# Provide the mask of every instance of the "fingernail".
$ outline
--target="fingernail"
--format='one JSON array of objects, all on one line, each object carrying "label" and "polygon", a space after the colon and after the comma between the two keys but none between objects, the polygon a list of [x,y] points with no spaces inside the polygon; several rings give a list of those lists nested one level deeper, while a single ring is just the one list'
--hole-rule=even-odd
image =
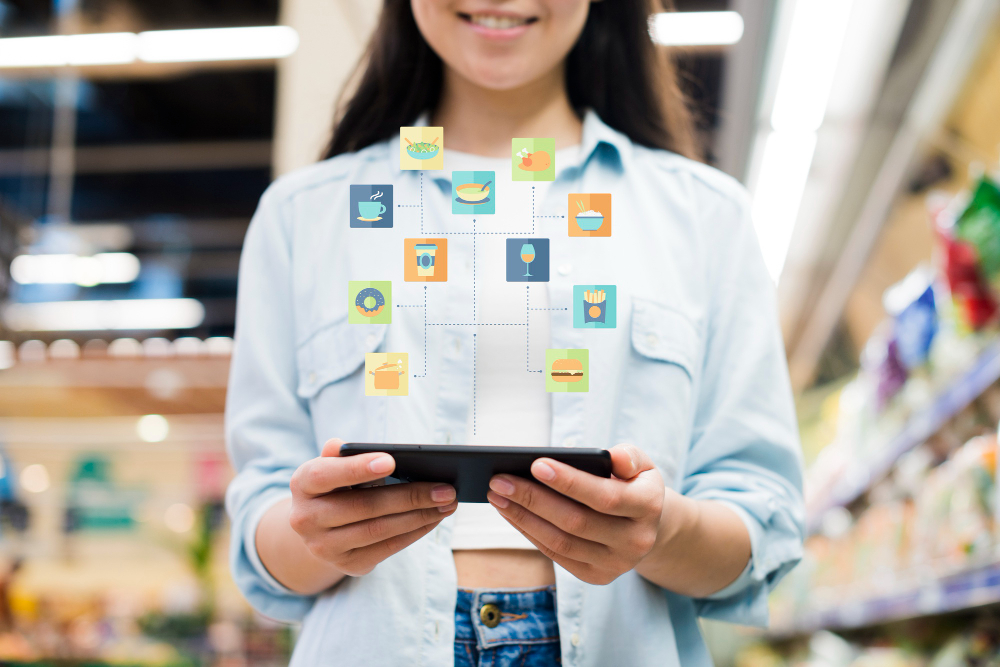
[{"label": "fingernail", "polygon": [[488,498],[493,504],[502,509],[505,509],[509,506],[510,502],[509,500],[503,497],[496,494],[488,494]]},{"label": "fingernail", "polygon": [[553,468],[544,462],[536,462],[532,469],[532,471],[536,478],[548,481],[555,478],[556,474]]},{"label": "fingernail", "polygon": [[389,472],[393,466],[393,461],[391,457],[387,455],[382,455],[377,458],[372,460],[369,464],[370,471],[377,474],[384,474]]},{"label": "fingernail", "polygon": [[442,484],[434,487],[430,490],[430,495],[433,502],[449,502],[455,499],[456,493],[454,487],[446,484]]},{"label": "fingernail", "polygon": [[501,477],[493,477],[490,482],[490,488],[497,493],[503,495],[511,495],[515,490],[514,485],[509,481]]},{"label": "fingernail", "polygon": [[438,508],[439,512],[444,513],[450,512],[457,508],[457,501],[449,504]]}]

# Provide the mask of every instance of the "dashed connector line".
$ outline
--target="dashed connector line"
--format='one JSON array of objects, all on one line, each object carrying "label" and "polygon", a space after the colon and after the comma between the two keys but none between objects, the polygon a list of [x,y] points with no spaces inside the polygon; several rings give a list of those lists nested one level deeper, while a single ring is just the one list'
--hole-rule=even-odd
[{"label": "dashed connector line", "polygon": [[473,321],[477,321],[477,309],[476,286],[476,219],[473,217],[473,242],[472,265],[472,280],[473,302]]},{"label": "dashed connector line", "polygon": [[530,285],[526,285],[526,371],[530,373],[543,373],[543,370],[534,370],[530,369],[530,315],[529,311],[531,310],[530,305]]},{"label": "dashed connector line", "polygon": [[476,334],[474,332],[473,337],[473,434],[476,435],[476,414],[477,410],[476,391],[476,364],[477,342]]},{"label": "dashed connector line", "polygon": [[397,308],[424,308],[424,356],[423,373],[419,375],[415,374],[412,376],[415,378],[422,378],[427,376],[427,301],[427,286],[424,284],[424,305],[415,304],[395,304]]}]

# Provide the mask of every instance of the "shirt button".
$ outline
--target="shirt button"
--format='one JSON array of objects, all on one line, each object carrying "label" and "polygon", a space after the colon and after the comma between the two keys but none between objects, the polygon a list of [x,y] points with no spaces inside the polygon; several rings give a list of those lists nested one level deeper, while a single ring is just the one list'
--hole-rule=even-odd
[{"label": "shirt button", "polygon": [[574,647],[578,647],[580,645],[581,641],[579,634],[575,633],[573,633],[570,638],[570,642]]},{"label": "shirt button", "polygon": [[572,270],[572,265],[568,263],[559,266],[558,269],[559,274],[565,276],[569,274]]},{"label": "shirt button", "polygon": [[308,383],[311,384],[315,384],[317,380],[317,376],[315,372],[311,372],[308,376]]},{"label": "shirt button", "polygon": [[452,344],[453,348],[456,353],[460,352],[461,350],[461,340],[458,338],[454,338]]},{"label": "shirt button", "polygon": [[577,445],[577,439],[574,437],[568,437],[563,440],[562,445],[564,447],[573,447]]},{"label": "shirt button", "polygon": [[374,334],[369,334],[366,339],[366,346],[369,348],[375,347],[374,346],[376,342],[376,338]]},{"label": "shirt button", "polygon": [[651,333],[647,335],[646,340],[647,344],[651,347],[657,347],[659,340],[657,334]]}]

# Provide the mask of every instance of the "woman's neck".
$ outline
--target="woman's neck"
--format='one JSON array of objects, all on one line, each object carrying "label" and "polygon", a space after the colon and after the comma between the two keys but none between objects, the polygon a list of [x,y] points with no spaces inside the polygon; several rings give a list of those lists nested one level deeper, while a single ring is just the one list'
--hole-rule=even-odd
[{"label": "woman's neck", "polygon": [[462,77],[446,66],[440,103],[432,115],[432,125],[446,127],[446,146],[458,151],[492,157],[509,157],[511,153],[511,137],[539,137],[554,138],[557,149],[578,144],[582,134],[582,124],[569,103],[563,71],[559,68],[548,75],[519,88],[501,91],[483,88]]}]

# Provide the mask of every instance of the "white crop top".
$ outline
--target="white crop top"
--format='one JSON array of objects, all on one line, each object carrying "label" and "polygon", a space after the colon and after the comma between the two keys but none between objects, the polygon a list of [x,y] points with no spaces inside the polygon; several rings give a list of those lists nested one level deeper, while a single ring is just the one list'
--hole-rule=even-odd
[{"label": "white crop top", "polygon": [[[550,444],[551,402],[541,375],[529,372],[522,359],[535,369],[543,369],[550,336],[549,313],[543,310],[527,310],[524,283],[506,283],[504,262],[506,236],[485,234],[477,237],[477,323],[524,322],[525,313],[529,315],[530,341],[523,326],[478,326],[477,331],[477,363],[475,368],[478,403],[475,433],[470,419],[463,443],[473,445],[507,445],[546,446]],[[513,182],[510,158],[490,158],[449,150],[445,151],[445,170],[486,170],[496,172],[496,214],[479,218],[479,227],[510,231],[524,230],[524,236],[531,236],[532,185],[537,208],[547,193],[552,182]],[[490,504],[461,503],[454,515],[453,550],[490,549],[535,549],[532,544],[496,512]],[[531,283],[531,308],[547,308],[550,302],[547,283]],[[545,228],[560,225],[565,236],[565,219],[538,219],[534,236],[552,236]],[[562,165],[571,164],[580,147],[574,146],[555,152],[556,174]]]}]

